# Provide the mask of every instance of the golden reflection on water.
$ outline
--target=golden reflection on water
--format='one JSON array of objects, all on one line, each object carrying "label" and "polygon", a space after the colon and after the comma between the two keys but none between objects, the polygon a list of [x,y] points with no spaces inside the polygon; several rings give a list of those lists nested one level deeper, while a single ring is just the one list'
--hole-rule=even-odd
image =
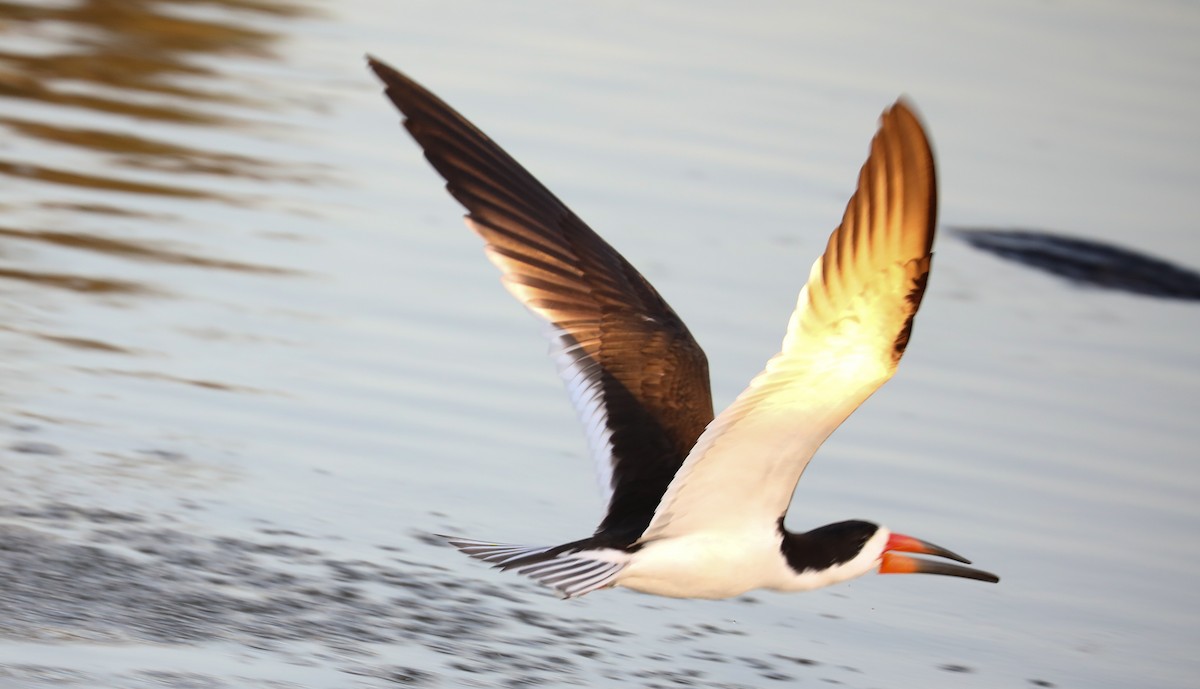
[{"label": "golden reflection on water", "polygon": [[113,344],[94,339],[37,332],[0,326],[2,330],[17,332],[24,335],[65,347],[115,354],[132,354],[133,351]]},{"label": "golden reflection on water", "polygon": [[[269,194],[260,193],[258,183],[311,183],[310,166],[279,162],[248,151],[237,138],[254,135],[252,124],[284,102],[269,89],[240,75],[242,64],[273,61],[290,19],[313,14],[311,9],[287,0],[0,0],[0,103],[0,129],[10,144],[0,148],[0,178],[8,191],[0,205],[0,287],[10,304],[0,321],[0,332],[28,340],[20,349],[36,354],[42,344],[117,355],[144,354],[144,346],[112,343],[71,319],[55,320],[25,306],[56,311],[61,304],[86,305],[96,297],[111,306],[111,297],[178,297],[177,273],[138,269],[139,263],[269,276],[295,275],[295,271],[219,255],[239,249],[235,225],[231,242],[202,244],[205,208],[252,209]],[[132,374],[226,390],[236,386],[155,372]]]},{"label": "golden reflection on water", "polygon": [[221,199],[220,195],[198,190],[164,184],[140,182],[113,178],[98,174],[83,173],[23,162],[19,163],[0,160],[0,175],[36,180],[52,184],[90,189],[128,193],[196,199]]},{"label": "golden reflection on water", "polygon": [[[0,95],[155,121],[211,125],[225,123],[228,118],[194,109],[194,103],[253,103],[252,99],[225,89],[199,88],[206,81],[222,75],[189,59],[197,55],[237,55],[267,59],[280,34],[233,23],[184,16],[177,11],[195,5],[226,8],[282,18],[300,16],[307,11],[290,3],[247,0],[213,0],[203,3],[156,0],[93,0],[63,5],[57,3],[33,4],[0,2],[0,31],[5,34],[38,37],[60,49],[29,54],[0,49]],[[157,103],[129,100],[130,93],[167,96],[167,100]],[[94,87],[100,92],[80,93],[79,84]]]},{"label": "golden reflection on water", "polygon": [[[208,151],[192,144],[134,133],[145,122],[211,127],[238,126],[243,120],[228,110],[271,108],[270,100],[246,95],[256,90],[236,87],[207,59],[217,55],[267,60],[282,34],[262,28],[266,16],[274,27],[280,19],[304,15],[310,11],[288,2],[265,0],[212,0],[203,3],[161,0],[88,0],[76,3],[0,2],[0,35],[14,39],[0,53],[0,98],[25,100],[61,108],[62,118],[89,118],[93,115],[117,116],[109,128],[3,115],[0,124],[16,137],[46,145],[35,159],[0,159],[0,175],[62,187],[241,204],[244,200],[189,184],[123,179],[114,170],[124,168],[172,174],[198,174],[259,180],[302,180],[295,170],[247,155]],[[54,163],[59,147],[104,157],[89,171]],[[136,213],[114,199],[113,204],[57,204],[74,212]],[[192,7],[204,8],[204,18],[188,15]]]},{"label": "golden reflection on water", "polygon": [[6,237],[41,242],[53,245],[93,251],[113,255],[162,263],[186,265],[208,268],[268,274],[291,274],[295,272],[276,267],[257,265],[230,260],[212,259],[156,247],[148,243],[125,239],[117,239],[77,233],[19,230],[0,226],[0,237]]},{"label": "golden reflection on water", "polygon": [[0,116],[0,124],[27,138],[86,149],[96,153],[114,156],[114,162],[120,166],[159,171],[245,177],[256,179],[304,178],[264,160],[245,155],[215,152],[177,143],[151,139],[125,132],[116,132],[93,129],[64,127]]},{"label": "golden reflection on water", "polygon": [[109,278],[97,278],[71,274],[27,270],[14,268],[0,267],[0,279],[19,280],[43,286],[79,292],[106,294],[121,294],[125,295],[154,293],[154,289],[136,282]]},{"label": "golden reflection on water", "polygon": [[80,367],[82,371],[96,375],[107,376],[119,376],[156,381],[164,381],[220,391],[256,394],[280,394],[253,387],[203,379],[188,378],[167,374],[158,371],[90,368]]},{"label": "golden reflection on water", "polygon": [[191,122],[209,121],[206,117],[180,108],[141,107],[118,98],[78,97],[55,86],[66,80],[124,90],[161,94],[201,101],[242,100],[240,97],[181,86],[177,77],[215,77],[213,70],[187,62],[187,57],[195,54],[267,57],[279,34],[228,22],[183,16],[177,11],[191,6],[218,7],[281,17],[297,17],[307,11],[288,2],[244,0],[210,0],[203,3],[163,0],[87,0],[76,3],[24,3],[0,2],[0,17],[8,26],[4,33],[49,34],[40,27],[55,25],[55,35],[67,34],[63,47],[71,50],[34,55],[0,51],[0,57],[12,72],[5,95],[84,107],[108,112],[132,114],[151,119]]}]

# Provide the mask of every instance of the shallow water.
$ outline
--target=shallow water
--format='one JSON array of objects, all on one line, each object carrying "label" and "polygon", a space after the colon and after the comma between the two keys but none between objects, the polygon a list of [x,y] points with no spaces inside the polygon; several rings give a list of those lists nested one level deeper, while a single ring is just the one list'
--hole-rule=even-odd
[{"label": "shallow water", "polygon": [[576,539],[592,529],[599,504],[580,429],[548,359],[538,323],[508,296],[361,61],[368,51],[421,79],[497,139],[637,265],[681,314],[709,355],[717,406],[727,403],[776,349],[801,281],[840,215],[881,109],[905,91],[921,108],[937,145],[945,225],[1043,227],[1200,267],[1197,118],[1200,11],[1181,3],[1067,3],[746,4],[667,3],[580,8],[553,4],[216,1],[0,3],[0,123],[7,131],[0,157],[0,686],[495,686],[499,685],[764,686],[824,680],[859,687],[1194,686],[1199,504],[1194,396],[1200,382],[1196,305],[1074,287],[942,236],[928,293],[900,374],[833,437],[806,475],[788,521],[796,529],[844,518],[869,518],[957,550],[1004,578],[998,586],[932,577],[872,577],[804,596],[758,593],[732,602],[668,601],[615,590],[567,602],[438,547],[431,532],[546,543]]}]

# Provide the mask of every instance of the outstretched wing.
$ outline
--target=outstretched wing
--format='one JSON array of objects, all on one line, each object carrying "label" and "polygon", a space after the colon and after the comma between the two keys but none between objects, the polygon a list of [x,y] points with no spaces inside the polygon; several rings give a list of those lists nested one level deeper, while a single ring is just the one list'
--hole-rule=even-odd
[{"label": "outstretched wing", "polygon": [[840,227],[831,235],[824,255],[814,263],[788,327],[781,350],[704,432],[667,491],[642,541],[703,531],[775,528],[787,509],[798,480],[818,447],[865,399],[892,376],[908,342],[914,316],[921,301],[931,263],[937,204],[935,164],[930,146],[917,117],[902,99],[885,112]]},{"label": "outstretched wing", "polygon": [[370,57],[369,66],[386,85],[386,94],[405,116],[404,125],[422,147],[429,162],[446,179],[449,192],[468,210],[467,225],[485,240],[487,257],[503,272],[503,284],[516,298],[549,322],[552,354],[585,427],[607,503],[607,515],[597,531],[630,542],[643,532],[670,481],[713,415],[706,358],[680,319],[651,285],[620,255],[499,146],[449,106],[407,76]]}]

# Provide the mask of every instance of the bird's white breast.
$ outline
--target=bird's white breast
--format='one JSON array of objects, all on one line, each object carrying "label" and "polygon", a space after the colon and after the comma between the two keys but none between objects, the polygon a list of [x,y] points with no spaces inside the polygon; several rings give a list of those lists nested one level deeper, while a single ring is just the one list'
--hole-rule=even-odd
[{"label": "bird's white breast", "polygon": [[616,585],[647,593],[669,597],[719,599],[737,596],[757,588],[786,588],[795,573],[787,566],[780,549],[780,533],[764,529],[764,533],[727,532],[706,532],[656,540],[648,543],[633,555],[629,564],[617,578]]},{"label": "bird's white breast", "polygon": [[718,599],[734,597],[755,589],[768,589],[785,592],[808,591],[857,577],[871,571],[876,567],[890,532],[881,526],[854,559],[827,569],[798,572],[789,566],[781,548],[782,535],[777,531],[766,529],[752,533],[711,531],[654,540],[635,553],[613,584],[642,592],[668,597]]}]

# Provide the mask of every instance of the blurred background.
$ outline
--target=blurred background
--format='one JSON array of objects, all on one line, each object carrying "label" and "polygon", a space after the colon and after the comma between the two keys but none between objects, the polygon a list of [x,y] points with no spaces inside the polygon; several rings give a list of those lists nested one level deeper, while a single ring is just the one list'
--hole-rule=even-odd
[{"label": "blurred background", "polygon": [[1196,674],[1200,505],[1195,398],[1200,385],[1197,304],[1075,284],[978,250],[943,230],[924,305],[900,373],[828,442],[799,487],[788,525],[797,531],[844,518],[867,518],[959,551],[1003,577],[999,586],[935,577],[872,577],[801,596],[758,592],[733,601],[672,601],[612,590],[565,602],[513,575],[495,573],[440,546],[433,532],[549,545],[590,534],[600,506],[583,434],[546,352],[540,326],[507,293],[364,65],[368,51],[418,79],[489,133],[637,266],[682,316],[709,355],[717,408],[729,403],[777,348],[798,291],[848,199],[881,110],[904,93],[921,109],[939,154],[943,227],[1028,229],[1127,248],[1193,270],[1200,265],[1200,136],[1200,7],[1188,2],[610,2],[584,6],[556,3],[234,0],[0,0],[0,582],[0,687],[769,686],[822,682],[858,687],[1194,687]]}]

